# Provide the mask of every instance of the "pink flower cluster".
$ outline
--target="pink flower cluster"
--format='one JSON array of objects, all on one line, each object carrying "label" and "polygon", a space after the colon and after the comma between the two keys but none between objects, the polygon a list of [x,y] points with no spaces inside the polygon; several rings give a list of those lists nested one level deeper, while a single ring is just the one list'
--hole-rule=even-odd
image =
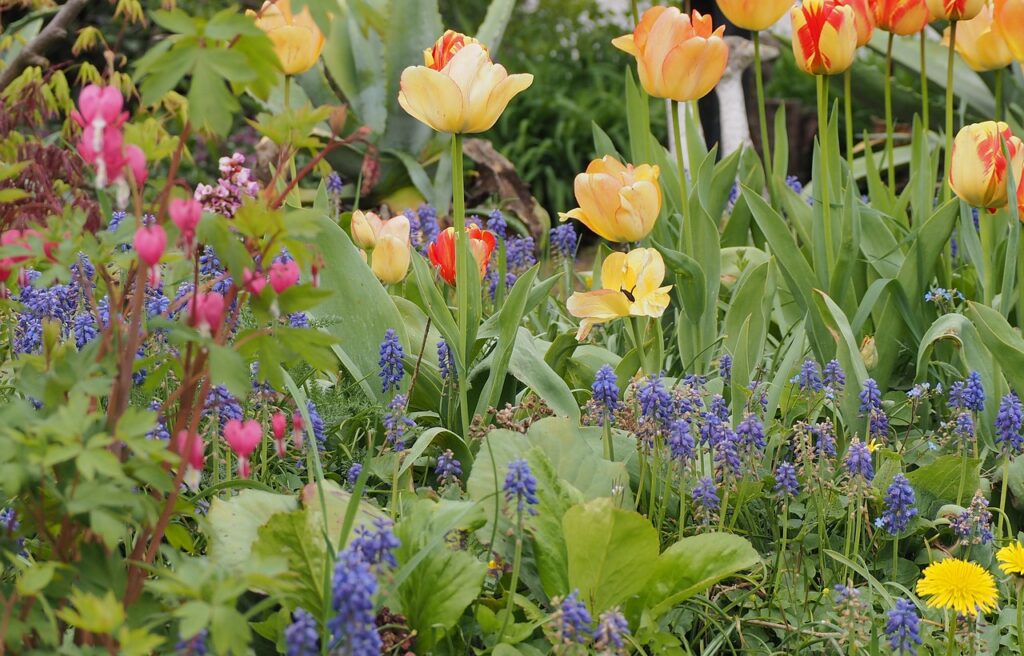
[{"label": "pink flower cluster", "polygon": [[127,112],[123,112],[124,99],[117,87],[89,84],[80,93],[77,109],[72,111],[71,117],[83,130],[77,145],[77,150],[84,160],[96,170],[96,186],[105,187],[112,182],[120,180],[126,181],[129,173],[137,186],[143,186],[148,176],[144,152],[137,146],[124,144],[122,127],[128,116]]},{"label": "pink flower cluster", "polygon": [[216,185],[201,184],[197,186],[193,197],[201,203],[205,211],[217,213],[229,218],[233,217],[246,197],[255,197],[259,190],[258,182],[254,178],[251,170],[245,166],[245,157],[238,152],[229,157],[222,157],[219,161],[219,168],[221,175]]}]

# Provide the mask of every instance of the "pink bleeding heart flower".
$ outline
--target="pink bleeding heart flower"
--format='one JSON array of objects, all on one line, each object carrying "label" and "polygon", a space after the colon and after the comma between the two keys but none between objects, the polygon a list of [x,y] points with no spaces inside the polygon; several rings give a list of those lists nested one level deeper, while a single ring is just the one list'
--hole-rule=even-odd
[{"label": "pink bleeding heart flower", "polygon": [[303,420],[300,412],[295,411],[292,418],[293,428],[293,437],[296,448],[301,450],[303,445]]},{"label": "pink bleeding heart flower", "polygon": [[192,325],[211,335],[215,335],[222,324],[225,310],[225,299],[221,294],[214,292],[194,294],[191,304],[191,321]]},{"label": "pink bleeding heart flower", "polygon": [[167,239],[166,232],[162,226],[157,224],[149,226],[143,226],[136,231],[133,242],[135,250],[137,251],[141,260],[151,267],[157,264],[161,258],[166,247]]},{"label": "pink bleeding heart flower", "polygon": [[184,478],[186,485],[193,490],[198,489],[201,473],[203,469],[205,460],[205,445],[201,436],[183,429],[171,440],[169,445],[172,451],[185,459],[186,467]]},{"label": "pink bleeding heart flower", "polygon": [[279,457],[285,457],[287,446],[285,440],[287,432],[287,416],[283,413],[275,413],[271,418],[271,426]]},{"label": "pink bleeding heart flower", "polygon": [[144,185],[148,177],[148,171],[146,167],[146,161],[144,152],[137,146],[133,144],[125,146],[123,153],[124,166],[121,172],[123,176],[127,172],[131,172],[135,185],[140,188]]},{"label": "pink bleeding heart flower", "polygon": [[261,274],[257,272],[254,272],[247,268],[243,268],[243,288],[250,293],[254,295],[259,295],[262,291],[267,283],[266,278]]},{"label": "pink bleeding heart flower", "polygon": [[202,215],[202,204],[191,198],[186,199],[176,198],[169,202],[169,212],[171,220],[178,228],[183,241],[190,249],[195,237],[197,227]]},{"label": "pink bleeding heart flower", "polygon": [[71,113],[72,119],[82,127],[98,124],[100,127],[109,126],[119,127],[126,119],[128,114],[122,112],[124,99],[119,89],[113,86],[105,86],[90,84],[83,88],[78,101],[78,108]]},{"label": "pink bleeding heart flower", "polygon": [[118,130],[109,130],[97,129],[90,125],[85,128],[77,146],[77,150],[85,162],[96,169],[96,182],[101,187],[105,187],[110,181],[119,177],[126,162],[123,140],[123,136]]},{"label": "pink bleeding heart flower", "polygon": [[286,262],[278,261],[273,263],[270,268],[269,275],[270,283],[276,293],[280,294],[298,282],[300,275],[300,271],[297,263],[293,260]]},{"label": "pink bleeding heart flower", "polygon": [[224,436],[229,446],[237,455],[239,462],[239,476],[244,479],[249,478],[250,472],[249,457],[262,440],[263,435],[260,423],[254,420],[247,420],[243,422],[236,420],[230,420],[224,426]]}]

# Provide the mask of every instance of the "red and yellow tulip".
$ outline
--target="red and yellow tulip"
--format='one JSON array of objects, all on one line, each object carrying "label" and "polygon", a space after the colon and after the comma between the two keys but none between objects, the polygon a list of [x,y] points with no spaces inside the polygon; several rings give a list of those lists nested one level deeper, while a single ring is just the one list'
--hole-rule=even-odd
[{"label": "red and yellow tulip", "polygon": [[[1024,170],[1024,142],[1014,136],[1006,123],[989,121],[965,126],[957,135],[953,145],[951,170],[949,176],[950,186],[960,199],[975,207],[994,210],[1008,205],[1008,176],[1014,176],[1014,181],[1019,181]],[[1003,152],[1004,143],[1009,156],[1009,162]]]},{"label": "red and yellow tulip", "polygon": [[778,22],[793,5],[793,0],[718,0],[718,7],[729,21],[740,28],[752,31],[759,31],[766,30]]},{"label": "red and yellow tulip", "polygon": [[661,286],[665,276],[665,266],[661,255],[657,250],[648,248],[637,248],[628,253],[614,252],[604,260],[601,271],[601,289],[583,293],[574,293],[567,301],[566,307],[573,316],[582,319],[577,335],[578,340],[585,339],[593,326],[629,316],[642,317],[661,317],[670,302],[669,292],[673,286]]},{"label": "red and yellow tulip", "polygon": [[575,194],[579,207],[560,215],[561,220],[577,219],[592,231],[607,240],[615,242],[634,242],[644,238],[652,229],[660,213],[662,200],[658,179],[660,172],[659,166],[623,164],[610,155],[590,162],[585,173],[578,174],[574,183]]},{"label": "red and yellow tulip", "polygon": [[[434,265],[442,279],[454,286],[456,282],[456,233],[454,227],[449,227],[440,233],[436,239],[428,247],[427,253],[429,259]],[[470,250],[479,267],[479,271],[481,278],[485,274],[490,258],[496,244],[495,234],[480,228],[474,224],[466,228]]]},{"label": "red and yellow tulip", "polygon": [[805,0],[802,4],[792,8],[791,15],[794,34],[792,44],[796,63],[805,72],[815,75],[830,75],[843,72],[851,66],[858,39],[854,10],[848,6],[841,6],[833,0]]},{"label": "red and yellow tulip", "polygon": [[649,95],[684,102],[696,100],[708,94],[716,85],[724,73],[728,58],[728,47],[723,38],[724,26],[713,28],[710,16],[705,16],[696,11],[688,16],[675,7],[654,6],[645,11],[633,33],[613,39],[614,46],[636,57],[641,85]]},{"label": "red and yellow tulip", "polygon": [[255,25],[266,33],[273,43],[274,50],[285,73],[289,75],[300,74],[310,69],[317,61],[324,45],[325,38],[306,7],[297,14],[292,12],[289,0],[266,0],[259,13],[248,10],[246,15],[255,16]]},{"label": "red and yellow tulip", "polygon": [[425,66],[410,66],[403,71],[400,81],[399,104],[413,117],[439,132],[464,134],[482,132],[491,128],[505,109],[512,98],[532,84],[533,76],[529,74],[509,75],[504,67],[492,62],[487,50],[476,40],[449,30],[424,55]]},{"label": "red and yellow tulip", "polygon": [[978,15],[982,8],[986,4],[986,0],[927,0],[928,7],[933,20],[969,20]]},{"label": "red and yellow tulip", "polygon": [[994,24],[997,31],[1001,33],[1016,60],[1024,62],[1024,0],[995,0],[994,11]]},{"label": "red and yellow tulip", "polygon": [[857,36],[857,47],[861,47],[867,44],[871,39],[875,24],[874,12],[870,0],[836,0],[837,5],[850,7],[854,13]]},{"label": "red and yellow tulip", "polygon": [[926,0],[875,0],[874,6],[875,24],[880,29],[904,36],[921,32],[930,20],[931,16]]},{"label": "red and yellow tulip", "polygon": [[[994,71],[1007,67],[1013,61],[1014,57],[1005,38],[994,22],[993,7],[987,3],[974,19],[958,22],[955,48],[969,67],[978,72]],[[948,47],[950,29],[946,28],[944,42]]]}]

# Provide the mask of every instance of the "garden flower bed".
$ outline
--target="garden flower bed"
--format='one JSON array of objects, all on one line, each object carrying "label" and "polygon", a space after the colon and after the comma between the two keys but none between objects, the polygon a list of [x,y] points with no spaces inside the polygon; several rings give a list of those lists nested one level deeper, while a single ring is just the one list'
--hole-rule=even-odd
[{"label": "garden flower bed", "polygon": [[[1024,0],[718,0],[710,14],[690,6],[624,3],[631,31],[602,45],[622,58],[621,125],[587,125],[592,147],[574,171],[544,171],[548,200],[570,181],[574,204],[544,208],[490,138],[545,80],[504,60],[506,28],[543,10],[492,0],[472,37],[441,21],[474,9],[432,0],[278,0],[253,9],[123,0],[105,9],[70,0],[52,9],[17,8],[0,45],[0,486],[0,654],[579,654],[1020,654],[1024,628],[1024,254],[1020,241],[1024,199]],[[787,69],[816,94],[817,137],[807,182],[791,178],[785,102],[766,97],[767,52],[780,49]],[[706,140],[707,105],[737,49],[752,49],[752,129],[731,153]],[[854,84],[874,66],[881,88],[880,130],[862,132]],[[902,116],[908,79],[920,84],[920,109]],[[552,127],[526,123],[524,142]],[[742,93],[742,67],[727,81]]]}]

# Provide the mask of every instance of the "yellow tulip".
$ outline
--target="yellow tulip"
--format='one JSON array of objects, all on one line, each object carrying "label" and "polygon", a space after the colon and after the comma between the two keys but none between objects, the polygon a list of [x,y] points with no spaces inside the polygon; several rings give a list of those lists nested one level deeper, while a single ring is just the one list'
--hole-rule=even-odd
[{"label": "yellow tulip", "polygon": [[[990,121],[965,126],[955,138],[952,153],[952,165],[949,177],[951,187],[958,197],[975,207],[994,210],[1008,205],[1008,176],[1013,175],[1015,180],[1020,180],[1024,167],[1024,142],[1012,135],[1007,123]],[[1008,163],[1003,152],[1004,143],[1011,159]]]},{"label": "yellow tulip", "polygon": [[718,0],[718,7],[729,21],[739,28],[754,31],[766,30],[779,21],[792,6],[794,0]]},{"label": "yellow tulip", "polygon": [[931,17],[926,0],[875,0],[874,6],[876,27],[894,34],[903,36],[920,33],[928,23]]},{"label": "yellow tulip", "polygon": [[[1013,60],[1013,55],[1005,39],[993,21],[993,8],[986,4],[978,15],[973,19],[960,22],[957,27],[956,50],[970,67],[977,72],[993,71],[1009,66]],[[950,31],[948,27],[945,32],[944,41],[948,48]]]},{"label": "yellow tulip", "polygon": [[582,293],[576,292],[567,300],[567,308],[572,315],[582,319],[576,338],[581,341],[586,338],[593,326],[620,318],[632,316],[661,317],[670,302],[669,292],[673,286],[661,286],[666,272],[661,254],[656,249],[638,248],[626,253],[614,252],[605,259],[602,266],[602,289]]},{"label": "yellow tulip", "polygon": [[841,6],[832,0],[805,0],[802,4],[791,9],[793,33],[792,46],[797,65],[806,72],[813,75],[830,75],[843,72],[851,66],[858,39],[854,10],[848,6]]},{"label": "yellow tulip", "polygon": [[560,213],[561,220],[577,219],[595,233],[607,240],[615,242],[631,242],[638,241],[650,233],[660,212],[662,199],[658,179],[660,171],[658,166],[645,164],[635,167],[631,164],[624,165],[610,155],[590,162],[585,173],[578,174],[574,183],[575,196],[580,206],[566,213]]},{"label": "yellow tulip", "polygon": [[969,20],[975,18],[986,3],[986,0],[927,0],[928,7],[931,14],[931,18],[937,20]]},{"label": "yellow tulip", "polygon": [[364,212],[360,210],[356,210],[352,213],[351,222],[351,231],[353,242],[359,247],[365,249],[372,249],[376,246],[377,238],[381,231],[384,225],[383,220],[374,212]]},{"label": "yellow tulip", "polygon": [[1015,59],[1024,62],[1024,0],[995,0],[994,23],[996,30],[1000,32],[1012,52]]},{"label": "yellow tulip", "polygon": [[325,38],[306,7],[298,15],[291,12],[290,0],[266,0],[259,13],[248,10],[246,15],[255,16],[255,25],[266,33],[273,43],[274,50],[286,75],[296,75],[309,70],[317,61],[324,45]]},{"label": "yellow tulip", "polygon": [[402,214],[385,221],[376,239],[376,245],[372,253],[371,268],[378,279],[385,284],[394,284],[400,282],[405,278],[409,268],[411,259],[410,246],[410,224],[408,218]]},{"label": "yellow tulip", "polygon": [[492,127],[513,97],[532,85],[533,76],[529,74],[508,74],[504,67],[492,62],[487,51],[478,41],[448,30],[438,41],[433,48],[425,51],[425,66],[411,66],[402,71],[398,101],[407,113],[437,131],[451,133],[476,133],[486,131]]},{"label": "yellow tulip", "polygon": [[711,18],[694,11],[691,16],[684,14],[676,7],[654,6],[645,11],[633,34],[618,37],[612,41],[614,46],[636,57],[640,82],[649,95],[684,102],[701,99],[713,89],[724,73],[728,58],[728,47],[723,37],[724,25],[713,30]]}]

